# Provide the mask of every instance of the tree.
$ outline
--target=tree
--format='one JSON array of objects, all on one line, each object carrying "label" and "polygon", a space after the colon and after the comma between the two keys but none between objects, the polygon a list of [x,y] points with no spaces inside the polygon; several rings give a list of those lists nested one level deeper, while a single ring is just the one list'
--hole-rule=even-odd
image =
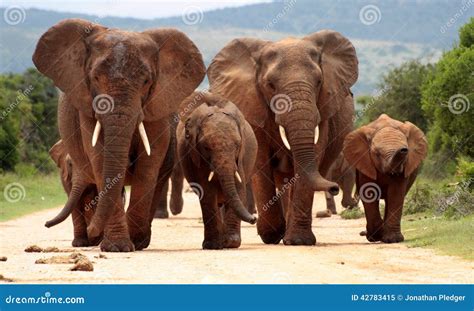
[{"label": "tree", "polygon": [[422,106],[428,118],[430,125],[430,148],[432,152],[442,151],[449,154],[450,159],[454,159],[461,154],[474,158],[474,107],[470,107],[474,104],[474,48],[473,41],[474,17],[471,21],[460,29],[460,45],[443,54],[435,69],[429,76],[422,88]]},{"label": "tree", "polygon": [[421,105],[421,86],[429,73],[433,71],[433,65],[427,64],[426,65],[417,60],[413,60],[405,63],[398,67],[393,69],[383,76],[382,81],[379,86],[380,93],[372,98],[368,97],[358,98],[357,102],[363,105],[363,114],[359,124],[365,124],[374,120],[384,113],[395,119],[402,121],[409,121],[415,124],[421,129],[425,131],[427,128],[427,123]]}]

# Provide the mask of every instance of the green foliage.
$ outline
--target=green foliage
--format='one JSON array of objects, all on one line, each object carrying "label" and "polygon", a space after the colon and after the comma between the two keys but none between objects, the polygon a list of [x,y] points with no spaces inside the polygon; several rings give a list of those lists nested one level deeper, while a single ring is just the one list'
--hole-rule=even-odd
[{"label": "green foliage", "polygon": [[429,64],[425,65],[416,60],[411,60],[392,70],[382,77],[382,82],[379,86],[381,94],[372,98],[368,97],[358,97],[357,102],[363,106],[363,115],[359,123],[364,124],[368,123],[374,120],[384,113],[395,119],[402,121],[409,121],[415,124],[423,130],[426,130],[427,124],[421,108],[421,95],[420,88],[428,73],[432,72],[433,66]]},{"label": "green foliage", "polygon": [[474,240],[472,237],[474,222],[474,215],[469,216],[457,219],[448,219],[444,217],[439,217],[423,214],[417,214],[403,218],[402,231],[405,237],[405,243],[410,247],[423,247],[434,248],[444,254],[459,256],[469,260],[474,260]]},{"label": "green foliage", "polygon": [[340,214],[341,218],[344,219],[356,219],[363,218],[365,214],[363,213],[365,212],[358,207],[354,207],[356,208],[348,209],[344,209]]},{"label": "green foliage", "polygon": [[458,218],[470,215],[474,213],[474,194],[471,189],[473,180],[466,179],[456,183],[449,183],[445,182],[435,183],[425,180],[419,181],[413,185],[405,200],[403,213],[406,215],[428,212],[434,215],[443,216],[447,218]]},{"label": "green foliage", "polygon": [[459,32],[460,42],[460,46],[467,47],[472,47],[474,44],[474,17],[471,17],[470,21],[460,28]]},{"label": "green foliage", "polygon": [[57,94],[52,82],[34,69],[29,69],[23,74],[14,74],[0,75],[0,171],[14,171],[19,163],[30,165],[40,172],[50,172],[55,168],[54,164],[50,159],[48,152],[49,148],[58,140],[57,121]]}]

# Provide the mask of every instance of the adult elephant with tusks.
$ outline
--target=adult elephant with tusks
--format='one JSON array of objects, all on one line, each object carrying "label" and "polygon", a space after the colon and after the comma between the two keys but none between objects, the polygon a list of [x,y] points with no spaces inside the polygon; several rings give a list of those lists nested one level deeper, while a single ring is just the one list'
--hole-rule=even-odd
[{"label": "adult elephant with tusks", "polygon": [[[358,75],[358,61],[354,47],[348,39],[335,31],[323,30],[302,38],[289,38],[276,42],[250,38],[234,39],[216,55],[207,71],[212,91],[227,98],[238,106],[252,126],[258,141],[258,152],[256,166],[256,173],[253,177],[253,186],[259,217],[257,224],[258,233],[265,243],[278,243],[282,238],[286,245],[315,245],[316,239],[311,229],[312,219],[311,215],[314,191],[327,191],[335,196],[339,190],[338,184],[327,180],[323,177],[341,150],[344,137],[350,130],[354,109],[350,88],[356,82]],[[275,198],[285,198],[285,194],[276,196],[276,189],[289,189],[289,196],[286,223],[280,200]]]},{"label": "adult elephant with tusks", "polygon": [[[60,134],[76,168],[85,173],[80,175],[98,187],[100,199],[95,213],[87,229],[88,236],[92,238],[104,232],[104,237],[100,245],[102,250],[126,252],[147,247],[150,241],[152,206],[157,178],[169,145],[170,135],[168,120],[171,113],[176,112],[180,102],[198,86],[206,73],[200,52],[187,36],[175,29],[152,29],[142,32],[132,32],[109,28],[80,19],[67,19],[50,28],[40,39],[33,56],[33,61],[40,72],[49,77],[62,92],[58,107],[58,122]],[[124,183],[131,183],[130,204],[126,214],[121,203],[121,194]],[[68,201],[78,195],[73,188]]]}]

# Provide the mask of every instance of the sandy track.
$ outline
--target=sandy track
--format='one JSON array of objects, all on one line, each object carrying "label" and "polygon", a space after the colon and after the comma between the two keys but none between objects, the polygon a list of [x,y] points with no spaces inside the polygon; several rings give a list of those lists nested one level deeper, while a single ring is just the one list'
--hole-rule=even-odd
[{"label": "sandy track", "polygon": [[[402,244],[371,244],[358,234],[365,226],[365,220],[343,220],[338,216],[315,220],[312,225],[318,241],[315,247],[288,247],[281,245],[264,245],[256,233],[256,227],[245,224],[242,230],[243,244],[238,250],[208,251],[201,250],[203,230],[197,196],[186,192],[184,214],[165,220],[154,220],[151,246],[147,250],[131,253],[103,253],[108,258],[97,258],[100,252],[98,247],[76,249],[94,262],[94,272],[69,272],[70,264],[42,265],[34,263],[36,259],[58,255],[53,253],[24,253],[25,247],[34,244],[44,247],[55,246],[61,249],[71,249],[72,223],[70,219],[49,230],[42,224],[58,212],[58,208],[32,214],[16,220],[0,223],[0,256],[7,256],[9,260],[0,263],[0,274],[18,283],[472,283],[474,264],[455,257],[438,255],[435,251],[418,248],[408,248]],[[316,194],[314,211],[323,209],[324,195]]]}]

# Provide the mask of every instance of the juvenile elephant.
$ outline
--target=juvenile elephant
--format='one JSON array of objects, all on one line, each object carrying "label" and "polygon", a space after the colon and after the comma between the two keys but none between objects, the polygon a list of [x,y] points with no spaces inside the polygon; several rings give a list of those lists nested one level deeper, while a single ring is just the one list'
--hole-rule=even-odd
[{"label": "juvenile elephant", "polygon": [[[342,199],[341,204],[344,208],[352,208],[357,206],[359,199],[357,192],[354,193],[355,177],[356,173],[354,168],[350,165],[344,157],[342,151],[331,166],[326,176],[328,179],[337,183],[342,191],[343,195]],[[334,196],[327,192],[326,193],[326,205],[328,210],[333,214],[337,214]]]},{"label": "juvenile elephant", "polygon": [[252,224],[256,222],[256,217],[249,213],[250,207],[246,197],[247,188],[254,165],[257,152],[257,143],[252,129],[238,109],[234,104],[219,96],[207,93],[195,93],[183,102],[183,107],[189,111],[184,114],[179,124],[177,132],[178,142],[178,152],[185,177],[195,191],[199,195],[204,225],[204,240],[201,247],[208,249],[237,248],[241,245],[240,224],[240,219]]},{"label": "juvenile elephant", "polygon": [[[276,42],[250,38],[235,39],[226,45],[214,58],[207,71],[212,92],[223,96],[237,105],[253,128],[258,142],[258,153],[256,163],[256,172],[252,179],[254,192],[259,218],[257,225],[258,233],[265,243],[279,243],[282,238],[285,245],[315,245],[316,239],[311,229],[312,219],[311,215],[314,191],[326,191],[336,196],[339,190],[338,185],[323,178],[334,160],[341,151],[344,137],[351,130],[354,108],[350,88],[358,78],[358,61],[355,49],[349,40],[337,32],[323,30],[302,38],[289,38]],[[281,200],[273,200],[280,197],[289,204],[285,222]],[[276,197],[276,188],[289,190],[281,191]],[[319,140],[315,139],[319,127]]]},{"label": "juvenile elephant", "polygon": [[[158,175],[169,146],[170,134],[168,118],[171,113],[176,112],[180,103],[197,87],[204,77],[205,69],[200,52],[190,39],[180,31],[173,29],[153,29],[142,32],[135,32],[112,29],[80,19],[68,19],[58,23],[41,36],[33,56],[33,61],[39,71],[51,79],[62,92],[58,106],[58,119],[59,131],[74,165],[83,173],[81,183],[96,184],[101,195],[96,211],[87,229],[89,238],[98,237],[104,231],[104,238],[99,246],[105,251],[131,251],[149,246],[151,231],[152,202],[156,191]],[[131,184],[130,206],[125,214],[121,201],[121,193],[125,183]],[[67,200],[74,200],[75,188]]]},{"label": "juvenile elephant", "polygon": [[[422,131],[409,121],[403,123],[393,119],[383,113],[378,119],[352,132],[345,138],[344,147],[344,155],[350,165],[356,167],[356,186],[364,206],[367,223],[366,237],[370,242],[381,241],[388,243],[400,242],[404,240],[401,230],[401,221],[404,198],[416,178],[418,169],[427,152],[427,141]],[[383,221],[379,210],[379,199],[385,199],[385,213]]]}]

